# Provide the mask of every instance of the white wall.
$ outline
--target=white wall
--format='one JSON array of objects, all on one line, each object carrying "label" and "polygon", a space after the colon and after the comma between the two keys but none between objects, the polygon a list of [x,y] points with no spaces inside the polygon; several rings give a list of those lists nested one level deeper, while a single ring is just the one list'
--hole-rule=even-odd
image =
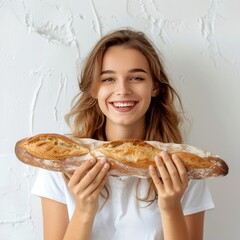
[{"label": "white wall", "polygon": [[21,0],[0,0],[0,159],[1,163],[0,186],[0,240],[42,239],[41,205],[38,198],[30,195],[30,190],[37,172],[35,168],[23,165],[14,155],[14,147],[17,140],[30,135],[46,132],[64,133],[68,131],[63,118],[70,108],[72,98],[78,90],[77,77],[82,60],[97,40],[105,33],[115,28],[129,26],[143,31],[152,38],[163,54],[166,67],[182,98],[189,121],[187,125],[190,129],[186,138],[187,143],[204,148],[222,157],[230,166],[230,173],[227,177],[208,180],[216,206],[214,210],[209,211],[206,216],[205,240],[239,240],[240,212],[238,205],[240,201],[239,184],[240,161],[237,146],[240,142],[240,80],[240,24],[240,0],[203,0],[199,1],[185,0],[180,1],[176,0],[84,0],[80,1],[66,0]]}]

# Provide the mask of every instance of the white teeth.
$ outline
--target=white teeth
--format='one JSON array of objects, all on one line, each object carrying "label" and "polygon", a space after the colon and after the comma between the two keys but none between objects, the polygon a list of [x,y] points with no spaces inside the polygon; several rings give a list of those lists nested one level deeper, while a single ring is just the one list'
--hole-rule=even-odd
[{"label": "white teeth", "polygon": [[127,107],[131,107],[135,105],[135,103],[133,102],[123,102],[125,103],[120,102],[116,102],[112,104],[116,107],[122,108]]}]

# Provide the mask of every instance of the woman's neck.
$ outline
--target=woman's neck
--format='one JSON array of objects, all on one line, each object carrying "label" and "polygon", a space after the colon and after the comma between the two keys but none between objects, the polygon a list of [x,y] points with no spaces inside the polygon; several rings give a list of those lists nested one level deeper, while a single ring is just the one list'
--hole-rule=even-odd
[{"label": "woman's neck", "polygon": [[106,124],[106,130],[105,128],[106,134],[106,139],[107,141],[111,141],[125,139],[140,139],[144,140],[145,138],[145,128],[143,127],[139,128],[141,127],[123,126],[114,126],[114,128]]}]

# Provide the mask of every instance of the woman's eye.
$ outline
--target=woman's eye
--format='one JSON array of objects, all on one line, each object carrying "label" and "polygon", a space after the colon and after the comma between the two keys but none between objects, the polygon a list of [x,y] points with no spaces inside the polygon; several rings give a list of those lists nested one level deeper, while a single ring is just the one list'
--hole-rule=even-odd
[{"label": "woman's eye", "polygon": [[141,77],[140,77],[132,77],[131,79],[136,81],[140,81],[145,79]]},{"label": "woman's eye", "polygon": [[115,80],[112,78],[105,78],[101,80],[103,81],[101,82],[111,82]]}]

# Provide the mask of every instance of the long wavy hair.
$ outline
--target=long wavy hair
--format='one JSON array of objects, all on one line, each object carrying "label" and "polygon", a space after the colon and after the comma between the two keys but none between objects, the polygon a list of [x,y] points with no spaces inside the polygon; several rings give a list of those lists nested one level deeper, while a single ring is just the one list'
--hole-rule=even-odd
[{"label": "long wavy hair", "polygon": [[[101,111],[98,105],[97,99],[93,97],[98,90],[98,86],[102,67],[103,58],[107,49],[113,46],[119,46],[140,51],[145,56],[149,63],[151,73],[154,85],[158,87],[158,91],[156,96],[152,97],[149,108],[146,113],[145,127],[146,131],[144,140],[151,140],[165,142],[183,143],[180,127],[182,120],[181,114],[183,109],[181,101],[178,94],[171,85],[166,73],[164,70],[160,54],[152,42],[141,32],[128,29],[122,29],[110,33],[101,38],[92,50],[84,63],[79,81],[79,93],[74,99],[72,108],[65,118],[72,131],[73,137],[90,138],[101,140],[105,140],[105,125],[106,119],[104,115]],[[154,189],[152,181],[149,179],[150,185],[148,193],[144,199],[145,201],[149,201],[150,192]],[[176,99],[181,111],[176,110]]]}]

